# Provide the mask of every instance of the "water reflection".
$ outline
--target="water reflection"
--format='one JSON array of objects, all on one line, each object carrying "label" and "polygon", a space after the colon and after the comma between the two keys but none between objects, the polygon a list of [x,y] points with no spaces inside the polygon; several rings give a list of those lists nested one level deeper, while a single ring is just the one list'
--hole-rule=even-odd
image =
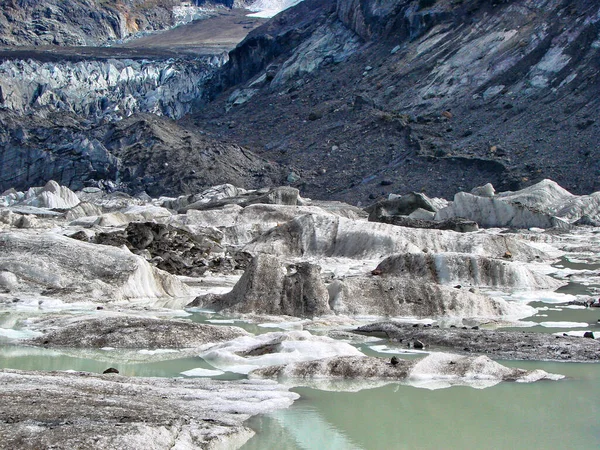
[{"label": "water reflection", "polygon": [[[517,362],[513,365],[525,368],[539,368],[551,372],[566,373],[570,378],[562,381],[527,384],[517,383],[502,383],[484,390],[477,390],[467,387],[456,387],[435,391],[427,391],[404,385],[394,384],[358,392],[327,392],[304,388],[293,389],[302,396],[290,409],[249,422],[259,433],[242,448],[248,450],[284,448],[290,449],[357,448],[366,449],[532,449],[597,448],[600,438],[600,432],[595,419],[600,410],[600,392],[597,388],[600,378],[600,366],[595,364]],[[339,443],[340,447],[330,447],[328,442]]]}]

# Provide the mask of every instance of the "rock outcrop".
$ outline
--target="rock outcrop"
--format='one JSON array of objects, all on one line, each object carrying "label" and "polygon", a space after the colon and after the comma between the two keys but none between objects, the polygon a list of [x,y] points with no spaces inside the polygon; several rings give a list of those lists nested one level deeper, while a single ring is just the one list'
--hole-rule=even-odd
[{"label": "rock outcrop", "polygon": [[[536,15],[530,15],[530,0],[486,2],[478,0],[425,2],[400,0],[305,0],[252,32],[232,53],[221,74],[223,94],[193,118],[205,127],[259,151],[281,163],[293,165],[300,176],[295,185],[313,198],[334,197],[356,204],[418,189],[431,196],[446,197],[490,182],[500,190],[515,190],[550,177],[571,191],[580,193],[600,190],[595,173],[598,169],[597,139],[599,122],[595,119],[598,94],[598,5],[590,1],[558,2],[543,0],[535,4]],[[232,92],[244,93],[238,105],[230,101]],[[223,128],[222,122],[236,123],[235,127]],[[254,132],[268,122],[270,126],[259,133]]]},{"label": "rock outcrop", "polygon": [[0,190],[10,189],[25,190],[32,186],[44,186],[50,179],[77,192],[87,186],[106,186],[111,190],[118,189],[134,195],[144,191],[152,196],[192,194],[226,182],[249,188],[281,185],[286,173],[282,167],[261,158],[236,145],[226,144],[183,128],[170,120],[150,115],[134,116],[120,121],[96,124],[82,121],[69,114],[50,113],[43,117],[33,115],[24,120],[13,112],[0,110]]},{"label": "rock outcrop", "polygon": [[49,45],[72,46],[101,45],[113,40],[122,39],[139,32],[160,30],[170,26],[174,23],[172,14],[173,0],[147,1],[126,0],[118,2],[111,0],[100,2],[93,0],[76,0],[66,3],[54,0],[43,3],[25,0],[10,0],[3,3],[3,12],[0,16],[0,45],[32,46]]}]

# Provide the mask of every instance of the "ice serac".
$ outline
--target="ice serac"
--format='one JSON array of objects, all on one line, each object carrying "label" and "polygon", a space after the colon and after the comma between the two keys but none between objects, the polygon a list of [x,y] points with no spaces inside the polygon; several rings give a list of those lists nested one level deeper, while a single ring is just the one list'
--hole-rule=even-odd
[{"label": "ice serac", "polygon": [[481,197],[459,191],[454,197],[454,201],[450,207],[441,210],[435,215],[437,220],[447,219],[451,217],[463,217],[477,222],[481,226],[486,227],[535,228],[569,228],[569,223],[549,214],[538,211],[524,205],[503,201],[497,198]]},{"label": "ice serac", "polygon": [[305,262],[285,266],[283,261],[274,256],[260,254],[253,258],[250,265],[232,291],[223,295],[211,295],[197,299],[193,304],[220,311],[247,313],[258,313],[274,315],[287,315],[301,317],[313,317],[330,312],[328,302],[328,292],[321,278],[319,266]]},{"label": "ice serac", "polygon": [[18,278],[19,286],[14,291],[26,294],[52,296],[66,302],[86,300],[100,303],[121,302],[147,302],[159,306],[183,307],[190,299],[188,290],[176,277],[152,267],[149,263],[125,249],[113,247],[90,244],[52,233],[18,232],[0,232],[0,270],[14,274]]},{"label": "ice serac", "polygon": [[563,285],[561,281],[543,274],[538,273],[531,270],[521,263],[499,258],[493,258],[477,255],[461,253],[406,253],[391,256],[383,260],[376,269],[382,276],[403,276],[421,280],[425,282],[431,282],[443,284],[456,284],[525,290],[554,290]]},{"label": "ice serac", "polygon": [[115,59],[103,60],[40,62],[33,60],[8,60],[0,63],[0,104],[6,109],[20,114],[43,113],[49,111],[69,112],[83,116],[91,120],[105,117],[114,119],[126,117],[138,112],[162,115],[177,119],[188,113],[196,102],[205,95],[206,84],[213,72],[225,62],[225,57],[211,56],[190,60],[158,60],[154,61],[120,60]]},{"label": "ice serac", "polygon": [[543,252],[528,244],[526,240],[516,236],[475,233],[464,234],[451,231],[408,228],[379,223],[353,220],[338,217],[319,215],[304,215],[274,228],[243,248],[250,253],[265,253],[276,255],[297,257],[301,256],[340,257],[359,259],[380,259],[396,253],[417,253],[423,251],[468,253],[499,258],[508,251],[516,261],[530,261],[538,258],[542,260],[549,258]]},{"label": "ice serac", "polygon": [[403,316],[424,317],[483,317],[490,318],[506,316],[519,317],[528,317],[536,311],[532,308],[509,303],[503,300],[472,292],[467,289],[450,287],[409,277],[347,277],[328,284],[329,302],[332,310],[339,314],[356,315]]},{"label": "ice serac", "polygon": [[600,193],[593,193],[589,195],[579,196],[573,195],[553,181],[546,179],[524,189],[514,192],[509,191],[490,196],[486,195],[477,195],[460,192],[456,194],[451,205],[437,212],[436,219],[441,220],[453,217],[461,217],[476,221],[482,226],[487,227],[536,228],[557,228],[566,229],[571,228],[571,224],[584,216],[597,217],[600,212]]},{"label": "ice serac", "polygon": [[[6,448],[81,448],[137,450],[141,448],[190,450],[200,448],[205,449],[238,448],[255,433],[243,424],[251,416],[289,407],[299,396],[271,381],[222,381],[198,379],[175,379],[124,377],[116,375],[95,375],[87,373],[33,372],[2,370],[0,374],[0,394],[3,399],[3,412],[10,420],[0,422],[1,447]],[[32,385],[36,387],[35,402],[31,398]]]},{"label": "ice serac", "polygon": [[[399,360],[394,364],[380,358],[361,356],[334,357],[305,362],[299,362],[256,369],[249,374],[250,378],[276,378],[290,385],[311,385],[315,382],[323,388],[323,381],[349,380],[353,381],[370,380],[386,380],[390,382],[402,382],[425,388],[436,389],[459,385],[463,385],[479,388],[489,387],[504,381],[531,382],[541,380],[560,380],[562,375],[551,374],[541,370],[526,371],[522,369],[505,367],[485,356],[466,356],[442,353],[433,353],[420,360]],[[343,390],[344,384],[331,384]]]}]

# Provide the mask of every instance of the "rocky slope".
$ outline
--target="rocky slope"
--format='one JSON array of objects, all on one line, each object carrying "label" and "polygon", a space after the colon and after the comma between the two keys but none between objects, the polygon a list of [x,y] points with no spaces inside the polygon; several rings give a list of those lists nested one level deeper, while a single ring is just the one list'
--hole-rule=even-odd
[{"label": "rocky slope", "polygon": [[[76,189],[91,181],[108,180],[133,193],[145,189],[168,194],[191,193],[197,188],[225,182],[250,187],[269,184],[266,167],[275,167],[288,182],[311,198],[338,199],[365,204],[390,193],[422,190],[433,196],[448,196],[491,181],[499,190],[516,189],[550,177],[575,194],[598,190],[598,124],[595,117],[599,95],[599,7],[587,0],[510,0],[492,3],[479,0],[422,2],[403,0],[305,0],[256,29],[229,55],[229,61],[209,83],[199,62],[111,62],[103,55],[103,62],[54,62],[54,69],[41,63],[3,63],[0,121],[7,125],[1,130],[2,170],[0,189],[42,184],[53,178]],[[247,149],[272,162],[248,172],[244,159],[224,157],[225,170],[192,161],[190,169],[205,175],[188,174],[187,166],[177,165],[184,175],[175,172],[167,160],[151,167],[152,173],[137,162],[123,164],[124,143],[112,141],[112,131],[123,125],[97,123],[143,112],[179,117],[196,108],[196,113],[160,128],[153,142],[167,141],[177,156],[188,152],[186,139],[205,141],[207,132],[216,147],[235,142],[252,161],[259,161]],[[162,53],[186,36],[177,33],[163,43]],[[82,114],[83,120],[49,115],[52,111]],[[90,142],[96,156],[80,160]],[[245,27],[237,15],[236,26]],[[158,45],[159,37],[146,41]],[[31,157],[20,151],[31,148]]]},{"label": "rocky slope", "polygon": [[3,0],[0,16],[0,45],[58,45],[67,46],[100,45],[112,40],[121,39],[142,31],[161,30],[173,24],[172,6],[177,3],[173,0],[127,0],[123,1],[75,0],[67,2],[55,0],[41,2],[37,0]]},{"label": "rocky slope", "polygon": [[228,182],[247,187],[254,187],[281,183],[287,174],[281,167],[257,156],[234,144],[226,144],[182,128],[173,121],[150,115],[136,115],[121,121],[96,124],[80,120],[75,116],[58,112],[45,115],[30,115],[25,118],[14,113],[0,111],[0,190],[11,188],[23,189],[32,185],[44,185],[48,179],[55,179],[61,184],[77,189],[100,184],[135,194],[145,191],[151,195],[174,195],[197,192],[206,186]]},{"label": "rocky slope", "polygon": [[342,198],[354,202],[417,188],[439,197],[489,182],[502,189],[518,189],[543,178],[551,178],[575,193],[598,190],[598,125],[596,117],[600,86],[598,58],[600,22],[598,4],[587,0],[511,0],[491,2],[478,0],[422,2],[403,0],[377,2],[370,0],[306,0],[253,31],[231,54],[218,89],[223,91],[213,104],[194,118],[220,139],[234,140],[269,158],[299,168],[301,177],[295,185],[309,196]]}]

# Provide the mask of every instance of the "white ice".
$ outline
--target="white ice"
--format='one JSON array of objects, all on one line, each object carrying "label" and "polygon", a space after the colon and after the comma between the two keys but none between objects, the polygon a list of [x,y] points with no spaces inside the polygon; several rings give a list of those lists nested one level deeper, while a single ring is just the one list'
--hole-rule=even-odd
[{"label": "white ice", "polygon": [[[336,356],[362,356],[361,352],[351,345],[323,336],[315,336],[305,331],[293,331],[284,332],[274,332],[253,336],[243,336],[227,342],[218,344],[210,344],[202,348],[199,356],[216,368],[227,371],[246,374],[257,368],[289,363],[313,360]],[[259,348],[265,349],[265,355],[258,351],[256,356],[240,356],[240,354]]]},{"label": "white ice", "polygon": [[223,374],[226,373],[220,370],[213,370],[202,368],[194,368],[196,369],[192,369],[182,372],[181,373],[181,374],[189,377],[209,377],[218,376]]}]

